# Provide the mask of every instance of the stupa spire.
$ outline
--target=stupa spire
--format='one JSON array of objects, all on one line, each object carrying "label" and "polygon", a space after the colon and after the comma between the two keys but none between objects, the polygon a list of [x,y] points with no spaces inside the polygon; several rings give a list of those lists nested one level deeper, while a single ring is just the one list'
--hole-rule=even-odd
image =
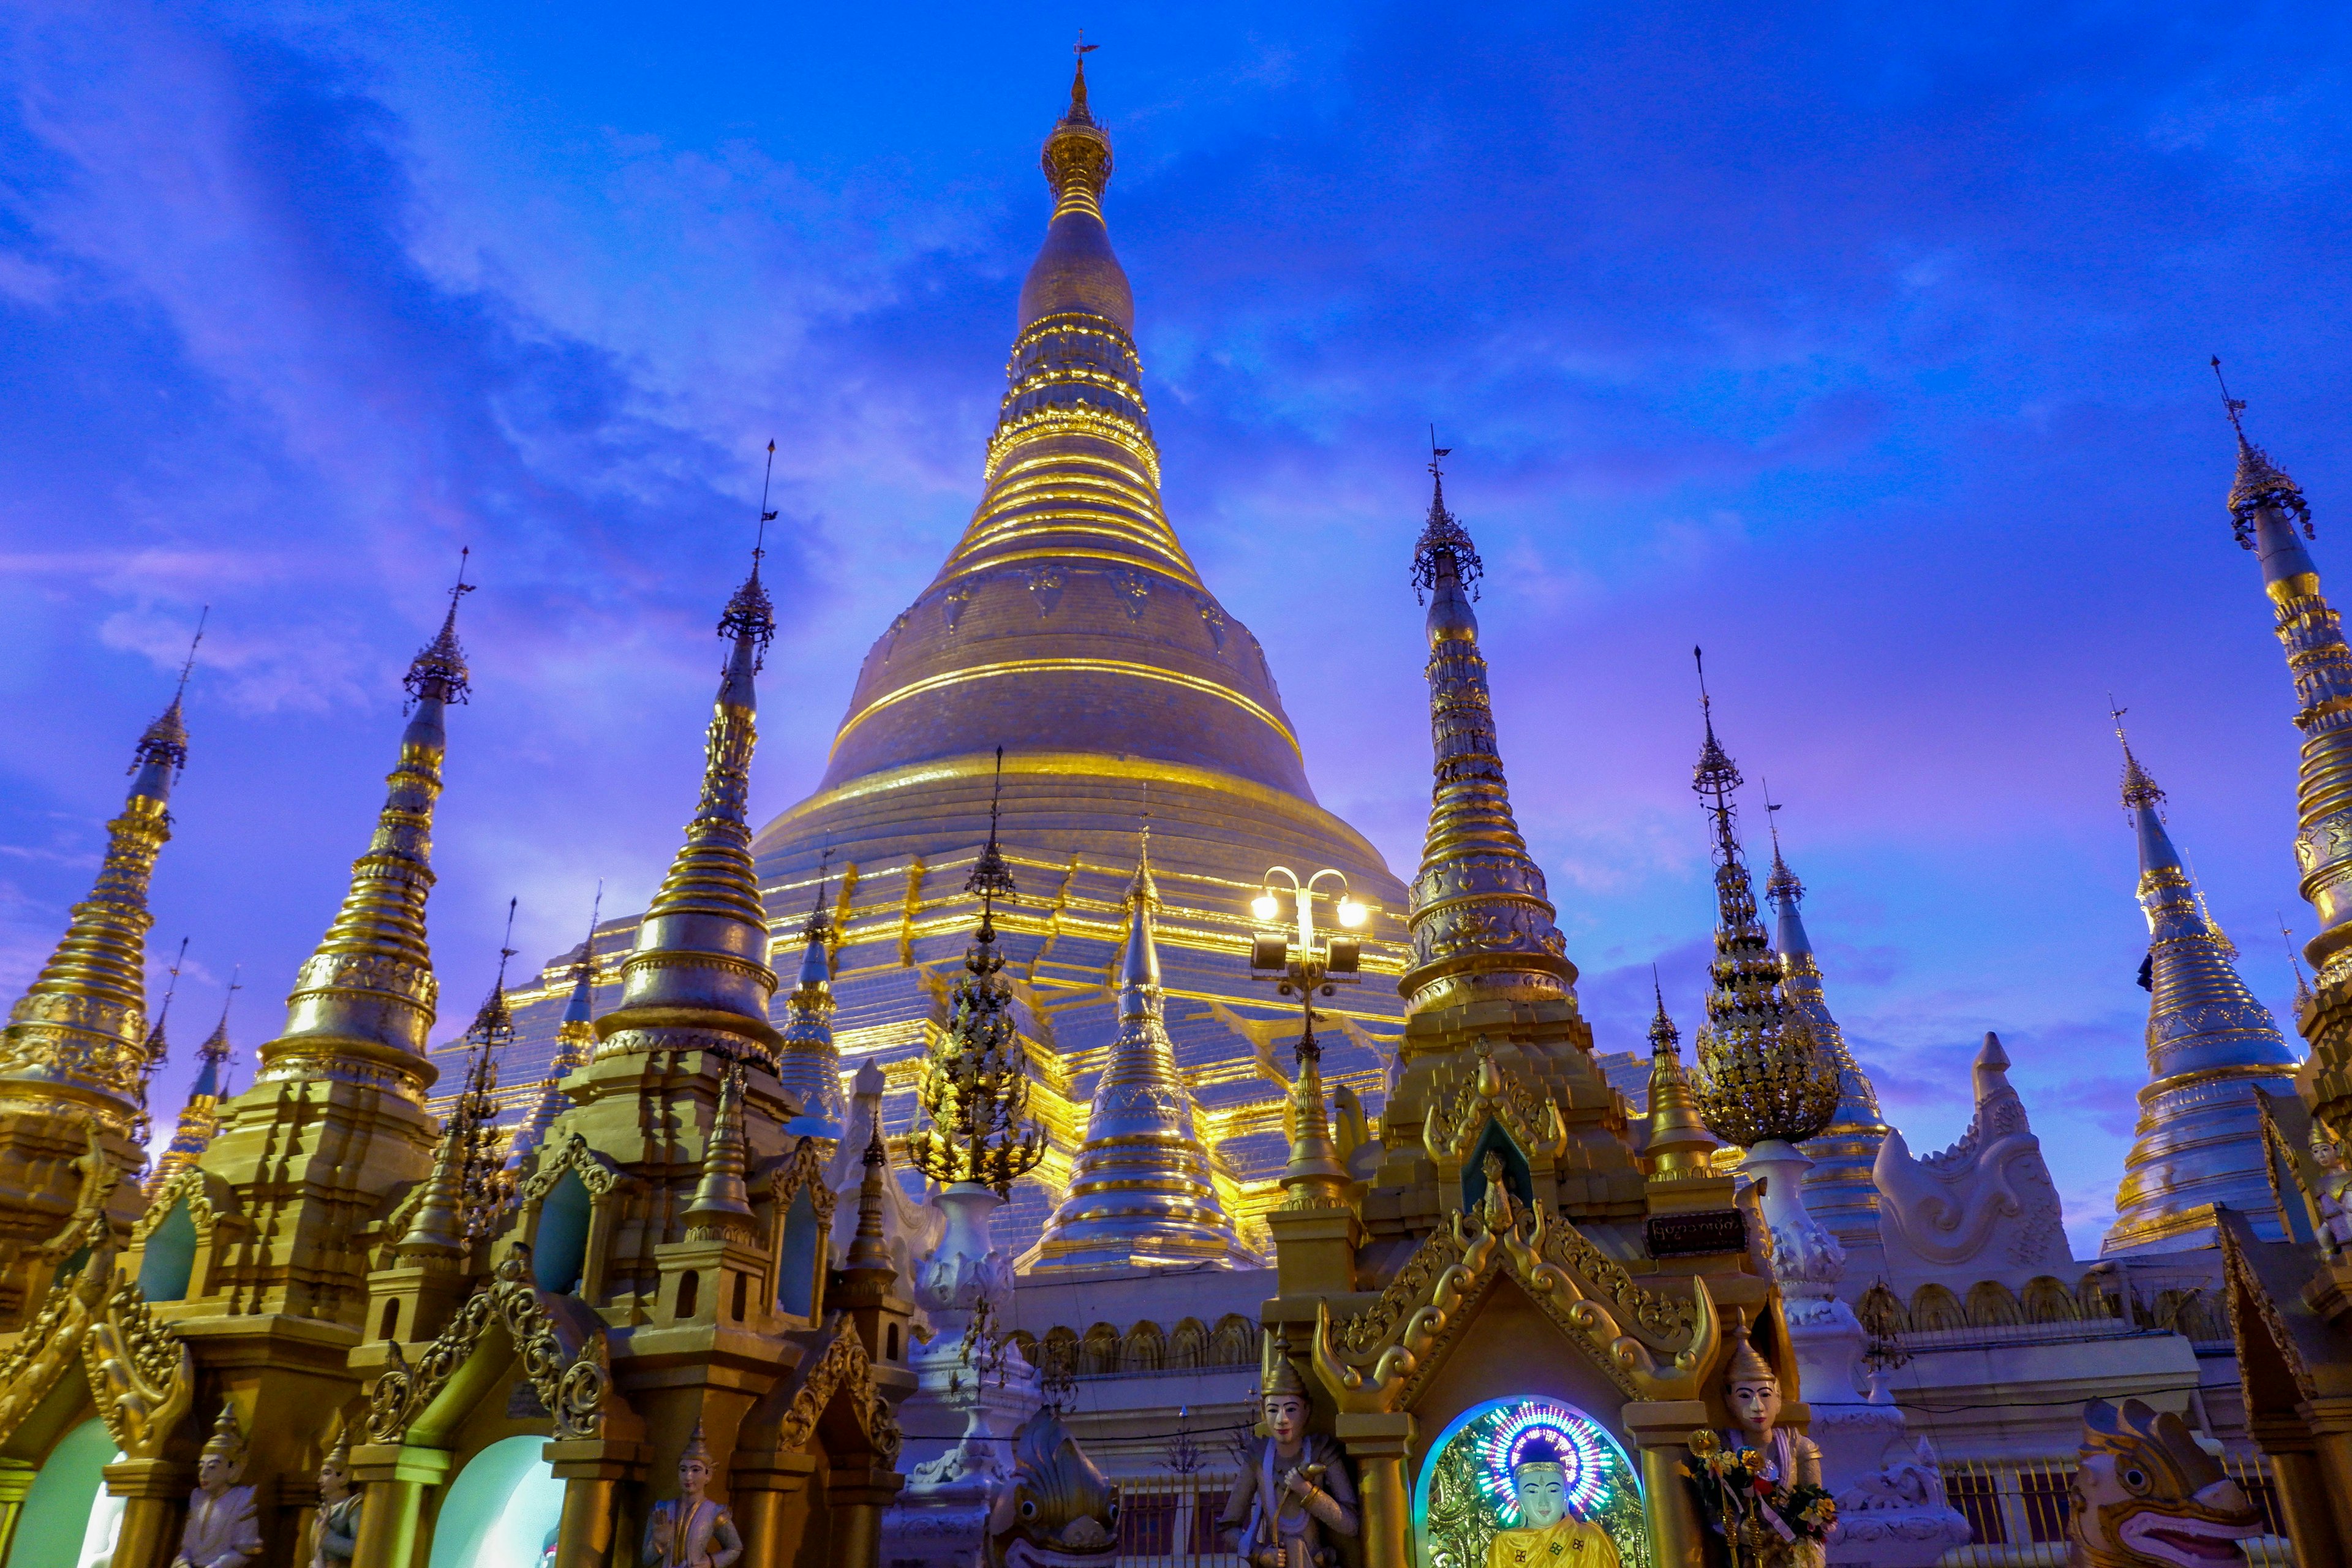
[{"label": "stupa spire", "polygon": [[1873,1084],[1855,1059],[1826,1003],[1822,972],[1801,914],[1805,886],[1785,862],[1777,832],[1777,805],[1766,798],[1773,861],[1765,889],[1777,915],[1775,949],[1782,972],[1780,995],[1788,1016],[1801,1022],[1816,1045],[1835,1064],[1841,1090],[1836,1109],[1823,1132],[1800,1146],[1814,1164],[1803,1176],[1808,1212],[1850,1249],[1880,1246],[1879,1194],[1872,1173],[1888,1131]]},{"label": "stupa spire", "polygon": [[201,620],[170,704],[136,742],[129,772],[133,779],[121,811],[108,826],[108,846],[91,892],[70,910],[68,930],[0,1031],[0,1101],[34,1102],[92,1115],[111,1133],[128,1138],[144,1116],[150,1060],[145,1026],[144,935],[152,921],[147,894],[160,848],[170,838],[169,795],[189,755],[182,702],[202,630]]},{"label": "stupa spire", "polygon": [[801,1106],[800,1115],[786,1124],[787,1132],[839,1138],[847,1121],[840,1087],[840,1061],[831,1025],[836,1004],[831,990],[832,927],[825,904],[830,852],[822,856],[810,914],[803,929],[803,952],[797,984],[787,999],[788,1018],[782,1034],[778,1075],[781,1085]]},{"label": "stupa spire", "polygon": [[712,1129],[705,1145],[700,1179],[686,1212],[689,1237],[713,1237],[729,1232],[749,1234],[754,1219],[743,1174],[749,1164],[743,1110],[743,1069],[740,1063],[731,1063],[725,1071],[713,1115]]},{"label": "stupa spire", "polygon": [[1696,1107],[1680,1057],[1678,1032],[1664,1005],[1662,990],[1654,966],[1654,993],[1656,1007],[1648,1036],[1654,1053],[1648,1096],[1648,1130],[1642,1160],[1653,1178],[1706,1177],[1717,1174],[1711,1159],[1720,1142],[1707,1130]]},{"label": "stupa spire", "polygon": [[1400,984],[1411,1011],[1418,1012],[1484,997],[1521,1001],[1563,998],[1574,981],[1540,869],[1528,853],[1510,805],[1472,601],[1484,568],[1469,534],[1444,505],[1441,460],[1451,452],[1432,441],[1433,497],[1412,563],[1412,581],[1429,599],[1427,630],[1435,784],[1421,869],[1412,889],[1409,921],[1414,956]]},{"label": "stupa spire", "polygon": [[2293,1093],[2295,1058],[2272,1017],[2240,977],[2225,941],[2210,924],[2159,810],[2165,795],[2133,752],[2122,727],[2123,709],[2111,710],[2125,762],[2120,793],[2138,840],[2138,896],[2151,932],[2146,971],[2151,994],[2146,1036],[2150,1081],[2138,1094],[2140,1115],[2116,1200],[2117,1219],[2103,1243],[2103,1254],[2212,1245],[2218,1203],[2240,1211],[2260,1228],[2277,1211],[2271,1205],[2257,1087],[2284,1097]]},{"label": "stupa spire", "polygon": [[[2344,638],[2340,616],[2324,596],[2316,567],[2304,542],[2315,535],[2304,493],[2246,435],[2242,422],[2245,402],[2230,397],[2225,381],[2221,389],[2237,441],[2238,464],[2227,504],[2240,545],[2257,553],[2274,616],[2274,630],[2284,647],[2295,689],[2297,727],[2303,735],[2297,794],[2299,827],[2296,847],[2302,875],[2301,891],[2318,915],[2318,931],[2304,949],[2321,992],[2352,975],[2352,839],[2338,826],[2352,804],[2352,650]],[[2218,356],[2211,362],[2218,380],[2221,371]]]},{"label": "stupa spire", "polygon": [[1259,1261],[1240,1241],[1215,1190],[1210,1158],[1196,1131],[1193,1097],[1178,1067],[1163,1017],[1164,997],[1154,922],[1159,898],[1151,870],[1148,826],[1139,836],[1139,858],[1126,895],[1127,939],[1119,973],[1119,1026],[1093,1098],[1087,1131],[1061,1202],[1047,1222],[1038,1247],[1038,1270],[1094,1267],[1256,1266]]},{"label": "stupa spire", "polygon": [[410,700],[408,720],[371,845],[353,865],[349,890],[337,917],[296,978],[283,1034],[260,1047],[257,1082],[327,1079],[385,1088],[418,1105],[438,1074],[425,1057],[426,1037],[436,1016],[437,986],[426,937],[425,907],[435,879],[430,864],[431,832],[446,745],[446,708],[467,700],[471,680],[455,627],[459,604],[475,587],[465,581],[467,551],[438,634],[415,657],[403,682]]},{"label": "stupa spire", "polygon": [[217,1134],[220,1123],[218,1104],[228,1096],[227,1070],[234,1050],[226,1029],[234,996],[241,987],[236,978],[241,970],[234,971],[215,1028],[197,1048],[198,1066],[185,1103],[179,1113],[173,1138],[142,1183],[142,1193],[151,1198],[181,1172],[197,1163]]},{"label": "stupa spire", "polygon": [[760,575],[763,548],[754,548],[751,571],[730,597],[717,628],[730,647],[706,739],[706,763],[699,801],[682,847],[639,926],[635,949],[622,965],[623,995],[619,1008],[597,1020],[601,1055],[661,1048],[689,1036],[699,1045],[723,1040],[722,1054],[738,1058],[750,1052],[772,1062],[782,1039],[767,1017],[777,978],[768,965],[768,931],[751,856],[747,801],[756,732],[755,679],[775,630],[772,603]]},{"label": "stupa spire", "polygon": [[516,1161],[542,1145],[554,1121],[571,1101],[562,1087],[564,1080],[590,1061],[594,1046],[593,995],[595,978],[595,936],[601,908],[601,880],[592,905],[592,915],[578,963],[572,968],[573,987],[558,1026],[554,1048],[533,1110],[516,1131],[509,1159]]},{"label": "stupa spire", "polygon": [[168,1059],[167,1021],[190,940],[184,937],[173,961],[167,968],[167,987],[165,995],[157,1010],[144,1043],[147,1071],[150,1076]]}]

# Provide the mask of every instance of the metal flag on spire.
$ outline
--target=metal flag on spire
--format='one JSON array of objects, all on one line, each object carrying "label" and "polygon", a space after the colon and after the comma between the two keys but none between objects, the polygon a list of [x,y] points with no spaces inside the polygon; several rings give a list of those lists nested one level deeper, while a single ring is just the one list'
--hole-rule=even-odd
[{"label": "metal flag on spire", "polygon": [[1431,427],[1431,460],[1426,467],[1433,479],[1433,496],[1423,532],[1417,543],[1410,573],[1418,603],[1424,602],[1423,595],[1439,590],[1442,579],[1450,578],[1453,585],[1465,592],[1472,600],[1477,599],[1484,564],[1466,529],[1446,508],[1443,493],[1443,461],[1454,448],[1437,447],[1433,424]]},{"label": "metal flag on spire", "polygon": [[461,599],[478,586],[465,581],[470,556],[470,546],[462,547],[457,578],[448,592],[449,604],[443,625],[433,641],[417,654],[403,681],[410,696],[410,707],[429,699],[447,704],[467,702],[470,690],[469,672],[454,626]]}]

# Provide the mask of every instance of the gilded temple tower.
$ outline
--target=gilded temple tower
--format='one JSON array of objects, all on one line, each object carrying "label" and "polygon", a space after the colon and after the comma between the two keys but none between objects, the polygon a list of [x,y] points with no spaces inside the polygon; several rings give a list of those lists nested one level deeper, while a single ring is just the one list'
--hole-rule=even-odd
[{"label": "gilded temple tower", "polygon": [[232,984],[215,1028],[198,1048],[198,1068],[169,1145],[152,1167],[142,1187],[150,1198],[183,1170],[197,1163],[219,1130],[219,1103],[228,1096],[228,1062],[233,1051],[227,1030],[230,1002],[237,987]]},{"label": "gilded temple tower", "polygon": [[2277,1235],[2256,1089],[2291,1093],[2297,1058],[2234,968],[2234,951],[2208,921],[2158,809],[2165,796],[2124,742],[2122,800],[2135,825],[2140,868],[2138,895],[2150,931],[2147,973],[2151,996],[2146,1038],[2151,1082],[2138,1093],[2139,1119],[2116,1198],[2117,1218],[2102,1245],[2102,1255],[2214,1245],[2217,1204],[2252,1216],[2264,1236]]},{"label": "gilded temple tower", "polygon": [[72,908],[68,931],[15,1008],[0,1041],[0,1323],[13,1321],[24,1305],[14,1258],[59,1230],[75,1211],[83,1183],[71,1163],[84,1155],[92,1126],[120,1176],[106,1211],[117,1226],[127,1226],[142,1205],[133,1177],[143,1161],[147,1079],[152,1065],[145,1040],[144,937],[152,919],[146,901],[157,853],[170,837],[169,794],[188,756],[183,710],[187,668],[170,705],[139,737],[131,765],[131,784],[121,813],[109,824],[106,853],[90,894]]},{"label": "gilded temple tower", "polygon": [[847,1114],[840,1086],[840,1058],[835,1043],[832,1022],[835,1005],[831,985],[831,924],[824,904],[825,880],[821,874],[811,913],[802,933],[803,950],[797,984],[787,999],[789,1018],[782,1033],[778,1071],[782,1087],[798,1100],[803,1109],[789,1130],[839,1138],[846,1129]]}]

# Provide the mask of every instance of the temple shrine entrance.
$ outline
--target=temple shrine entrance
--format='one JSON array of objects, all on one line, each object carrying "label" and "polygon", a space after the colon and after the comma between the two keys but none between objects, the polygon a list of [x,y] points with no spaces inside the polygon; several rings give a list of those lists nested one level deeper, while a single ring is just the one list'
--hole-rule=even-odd
[{"label": "temple shrine entrance", "polygon": [[428,1568],[535,1568],[551,1553],[564,1490],[542,1456],[546,1439],[536,1436],[514,1436],[491,1444],[467,1464],[450,1485],[436,1518]]},{"label": "temple shrine entrance", "polygon": [[1606,1531],[1627,1568],[1651,1568],[1648,1531],[1637,1469],[1615,1438],[1586,1412],[1559,1400],[1532,1396],[1484,1401],[1464,1411],[1444,1428],[1427,1452],[1414,1489],[1412,1511],[1420,1568],[1485,1568],[1488,1546],[1498,1531],[1521,1526],[1513,1480],[1513,1468],[1531,1442],[1546,1441],[1562,1458],[1568,1510],[1572,1517],[1598,1524]]},{"label": "temple shrine entrance", "polygon": [[89,1568],[104,1564],[111,1557],[125,1500],[106,1494],[101,1469],[122,1458],[103,1422],[92,1416],[65,1435],[51,1450],[27,1492],[7,1560],[11,1565],[51,1565],[55,1568]]}]

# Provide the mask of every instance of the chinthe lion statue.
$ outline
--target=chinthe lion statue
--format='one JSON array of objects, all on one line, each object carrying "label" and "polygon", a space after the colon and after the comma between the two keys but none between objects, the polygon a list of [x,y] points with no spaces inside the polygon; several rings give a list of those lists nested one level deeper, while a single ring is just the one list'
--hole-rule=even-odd
[{"label": "chinthe lion statue", "polygon": [[1083,1452],[1050,1407],[1033,1415],[1013,1435],[1015,1468],[992,1506],[986,1531],[987,1568],[1109,1568],[1118,1556],[1118,1502],[1114,1488]]},{"label": "chinthe lion statue", "polygon": [[2264,1532],[2263,1517],[2242,1488],[2198,1444],[2180,1417],[2131,1399],[2119,1409],[2101,1399],[2084,1407],[2084,1440],[2072,1485],[2069,1568],[2202,1568],[2244,1561],[2238,1543]]}]

